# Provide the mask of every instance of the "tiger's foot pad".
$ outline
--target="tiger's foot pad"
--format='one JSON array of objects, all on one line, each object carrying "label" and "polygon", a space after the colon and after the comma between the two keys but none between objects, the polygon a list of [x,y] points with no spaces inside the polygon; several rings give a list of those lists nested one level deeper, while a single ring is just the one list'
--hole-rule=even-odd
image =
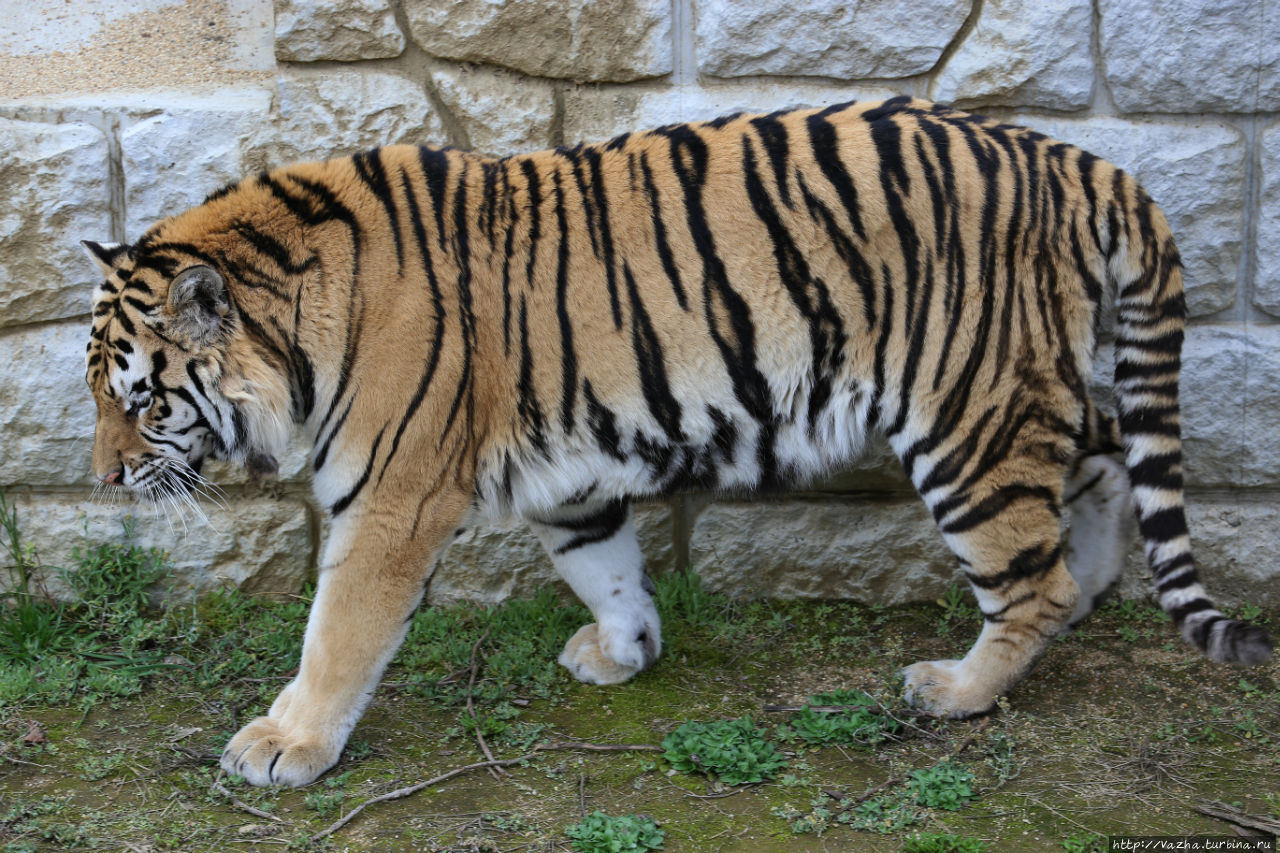
[{"label": "tiger's foot pad", "polygon": [[584,683],[602,685],[624,682],[643,669],[646,664],[643,660],[631,663],[619,663],[606,654],[601,645],[598,623],[591,623],[579,629],[566,645],[557,661],[569,670],[573,676]]},{"label": "tiger's foot pad", "polygon": [[242,728],[227,745],[220,760],[220,766],[228,773],[244,777],[249,783],[258,786],[300,787],[309,784],[335,764],[341,751],[341,745],[336,749],[320,740],[289,733],[276,718],[259,717]]},{"label": "tiger's foot pad", "polygon": [[905,684],[904,695],[907,702],[914,707],[933,715],[953,719],[963,719],[989,712],[995,705],[996,696],[989,692],[964,683],[961,670],[963,662],[958,660],[942,660],[916,663],[903,669]]}]

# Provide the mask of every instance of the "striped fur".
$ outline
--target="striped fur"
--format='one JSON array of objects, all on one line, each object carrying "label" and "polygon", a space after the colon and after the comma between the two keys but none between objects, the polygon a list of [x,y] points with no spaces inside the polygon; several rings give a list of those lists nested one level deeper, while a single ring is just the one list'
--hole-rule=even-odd
[{"label": "striped fur", "polygon": [[[181,489],[177,460],[194,472],[208,455],[270,469],[293,421],[311,438],[314,494],[334,517],[298,675],[267,714],[229,743],[223,765],[259,784],[305,784],[334,762],[453,532],[479,515],[530,519],[558,568],[595,614],[561,659],[583,681],[619,681],[651,663],[661,647],[658,629],[627,502],[684,488],[741,489],[781,486],[821,474],[857,456],[869,432],[886,435],[970,579],[987,623],[965,659],[917,664],[906,671],[908,697],[937,714],[980,714],[1028,672],[1052,635],[1083,613],[1074,572],[1093,600],[1120,562],[1061,542],[1064,477],[1074,460],[1121,447],[1161,601],[1188,639],[1215,659],[1258,663],[1271,649],[1261,630],[1227,619],[1204,597],[1191,556],[1183,507],[1177,388],[1184,310],[1179,259],[1163,215],[1130,176],[1083,151],[1028,131],[919,101],[898,100],[674,125],[601,143],[500,159],[400,145],[262,174],[216,193],[202,206],[158,224],[131,247],[93,247],[108,276],[96,294],[88,376],[100,409],[94,464],[98,476],[146,491],[150,482]],[[1117,420],[1095,409],[1085,390],[1101,318],[1115,302]],[[1124,484],[1102,468],[1067,494],[1076,529],[1098,525]]]}]

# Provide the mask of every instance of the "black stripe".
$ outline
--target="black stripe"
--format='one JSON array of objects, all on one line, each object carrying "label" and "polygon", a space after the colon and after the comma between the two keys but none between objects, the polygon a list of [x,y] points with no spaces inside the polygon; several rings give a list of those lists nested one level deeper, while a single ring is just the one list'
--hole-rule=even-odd
[{"label": "black stripe", "polygon": [[325,464],[330,446],[335,437],[341,430],[350,412],[356,395],[352,395],[341,415],[336,421],[316,453],[313,464],[313,470],[318,472]]},{"label": "black stripe", "polygon": [[861,239],[866,240],[866,231],[861,219],[858,200],[858,194],[842,158],[835,128],[826,120],[828,116],[845,109],[847,105],[836,105],[810,116],[806,122],[815,159],[829,182],[835,189],[855,234]]},{"label": "black stripe", "polygon": [[291,275],[301,274],[313,267],[317,260],[314,253],[301,261],[295,261],[287,247],[273,236],[244,221],[237,221],[234,227],[235,231],[249,241],[256,249],[269,257],[284,272]]},{"label": "black stripe", "polygon": [[1154,511],[1148,515],[1139,515],[1139,529],[1144,539],[1150,543],[1156,543],[1167,542],[1189,533],[1182,505]]},{"label": "black stripe", "polygon": [[335,517],[349,507],[359,494],[369,480],[374,460],[387,425],[384,425],[375,439],[364,470],[360,478],[349,492],[332,505],[330,512]]},{"label": "black stripe", "polygon": [[471,425],[471,378],[475,321],[472,310],[470,248],[467,209],[467,165],[465,160],[455,188],[453,203],[453,244],[457,254],[458,274],[456,283],[458,300],[463,353],[463,363],[452,403],[440,436],[439,448],[441,448],[460,410],[465,395],[468,409],[467,424]]},{"label": "black stripe", "polygon": [[609,208],[601,166],[601,155],[595,148],[588,148],[583,152],[591,174],[591,181],[595,204],[596,217],[601,236],[600,241],[606,275],[606,283],[615,330],[621,330],[622,322],[614,261],[614,249],[609,218]]},{"label": "black stripe", "polygon": [[445,249],[445,233],[444,210],[446,190],[446,182],[449,170],[449,162],[447,152],[423,146],[419,148],[419,159],[427,185],[436,221],[438,242],[440,249]]},{"label": "black stripe", "polygon": [[623,271],[631,309],[632,347],[636,358],[642,392],[648,405],[649,411],[664,431],[671,442],[685,442],[685,435],[681,427],[681,406],[672,393],[668,380],[661,345],[642,301],[629,265],[625,261]]},{"label": "black stripe", "polygon": [[573,329],[567,306],[568,272],[570,253],[568,224],[560,175],[558,171],[553,173],[556,216],[559,231],[556,279],[556,309],[560,332],[562,387],[561,406],[561,422],[564,433],[572,433],[577,386],[577,363],[573,339]]},{"label": "black stripe", "polygon": [[616,424],[616,417],[612,410],[602,404],[595,395],[591,384],[588,379],[583,386],[584,398],[587,405],[587,424],[600,449],[618,461],[626,461],[627,457],[620,448],[621,439]]},{"label": "black stripe", "polygon": [[[702,192],[708,161],[708,151],[705,143],[689,125],[675,125],[658,131],[670,139],[671,163],[683,189],[688,229],[703,264],[703,297],[704,311],[710,334],[719,348],[737,398],[746,410],[762,426],[756,453],[761,471],[762,484],[770,486],[779,482],[774,445],[776,426],[768,385],[755,362],[755,336],[749,306],[731,287],[703,208]],[[728,317],[728,328],[721,328],[720,314]]]},{"label": "black stripe", "polygon": [[762,145],[771,163],[778,192],[787,208],[793,208],[794,204],[791,196],[788,175],[789,144],[786,127],[778,120],[785,112],[776,112],[752,119],[751,123],[758,135]]},{"label": "black stripe", "polygon": [[667,236],[662,207],[659,195],[648,160],[648,152],[643,152],[640,157],[640,164],[644,179],[645,191],[651,210],[651,220],[653,224],[656,248],[664,271],[669,279],[679,307],[683,310],[688,310],[687,299]]},{"label": "black stripe", "polygon": [[430,351],[418,384],[396,430],[389,452],[379,473],[380,482],[391,460],[396,454],[407,426],[418,410],[431,383],[438,365],[446,332],[445,318],[446,314],[441,292],[430,253],[429,243],[421,217],[416,195],[407,177],[402,174],[402,184],[421,264],[430,289],[434,322]]},{"label": "black stripe", "polygon": [[950,522],[943,522],[944,513],[935,508],[934,512],[940,528],[944,533],[953,534],[963,533],[989,521],[1001,513],[1014,503],[1024,500],[1030,500],[1044,503],[1054,515],[1058,515],[1056,496],[1052,490],[1045,486],[1022,484],[1013,484],[1003,488],[982,500],[970,506],[968,510]]},{"label": "black stripe", "polygon": [[743,138],[744,175],[747,194],[754,211],[766,227],[772,242],[779,276],[793,303],[808,323],[812,364],[812,389],[808,402],[808,426],[810,437],[816,437],[816,418],[831,398],[833,380],[838,376],[844,364],[846,337],[841,317],[832,303],[825,282],[813,275],[803,252],[797,247],[768,194],[760,178],[753,146],[748,137]]},{"label": "black stripe", "polygon": [[1005,569],[995,575],[984,576],[966,572],[968,579],[976,586],[983,589],[991,589],[1008,585],[1020,580],[1041,577],[1056,566],[1060,558],[1060,548],[1043,543],[1022,549],[1010,560]]},{"label": "black stripe", "polygon": [[519,317],[520,370],[517,391],[517,409],[522,421],[530,431],[529,435],[532,446],[539,451],[545,453],[547,446],[545,434],[545,418],[538,400],[533,378],[533,355],[529,340],[526,297],[521,293]]},{"label": "black stripe", "polygon": [[529,247],[529,256],[526,267],[526,280],[531,290],[534,285],[534,271],[536,263],[537,248],[540,241],[540,209],[541,201],[540,178],[531,160],[525,158],[519,162],[526,180],[529,197],[528,211],[530,220],[530,229],[527,242]]},{"label": "black stripe", "polygon": [[383,207],[389,220],[391,233],[393,237],[396,250],[398,272],[402,275],[404,268],[404,248],[400,231],[399,214],[387,175],[381,159],[380,149],[372,149],[368,151],[355,154],[352,158],[357,174],[379,201]]}]

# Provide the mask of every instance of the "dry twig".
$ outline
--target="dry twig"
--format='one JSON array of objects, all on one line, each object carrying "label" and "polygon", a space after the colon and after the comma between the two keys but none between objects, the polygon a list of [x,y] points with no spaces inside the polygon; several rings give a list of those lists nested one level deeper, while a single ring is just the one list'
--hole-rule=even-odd
[{"label": "dry twig", "polygon": [[499,779],[507,773],[492,762],[496,760],[483,735],[480,719],[475,711],[473,697],[473,690],[478,672],[477,650],[490,633],[487,628],[471,649],[469,675],[466,697],[466,711],[475,726],[475,735],[482,752],[490,764],[488,770],[495,780]]},{"label": "dry twig", "polygon": [[493,767],[507,767],[525,762],[543,752],[566,750],[579,750],[603,752],[640,751],[662,751],[661,747],[650,744],[595,744],[583,742],[558,742],[537,746],[526,754],[510,759],[480,762],[460,767],[422,782],[395,790],[362,802],[341,818],[311,837],[309,842],[314,843],[338,831],[367,807],[376,803],[407,797],[423,789],[471,771]]}]

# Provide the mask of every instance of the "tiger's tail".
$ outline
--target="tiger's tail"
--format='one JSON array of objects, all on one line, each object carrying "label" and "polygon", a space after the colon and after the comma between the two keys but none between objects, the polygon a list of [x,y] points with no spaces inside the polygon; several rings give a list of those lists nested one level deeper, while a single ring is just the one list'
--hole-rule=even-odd
[{"label": "tiger's tail", "polygon": [[1228,618],[1211,602],[1202,586],[1192,552],[1185,510],[1178,385],[1186,312],[1180,259],[1165,217],[1149,196],[1131,178],[1116,182],[1125,198],[1115,198],[1131,215],[1110,217],[1108,273],[1116,292],[1116,317],[1114,381],[1120,436],[1140,532],[1161,605],[1186,639],[1215,661],[1256,665],[1269,659],[1273,646],[1266,632],[1256,625]]}]

